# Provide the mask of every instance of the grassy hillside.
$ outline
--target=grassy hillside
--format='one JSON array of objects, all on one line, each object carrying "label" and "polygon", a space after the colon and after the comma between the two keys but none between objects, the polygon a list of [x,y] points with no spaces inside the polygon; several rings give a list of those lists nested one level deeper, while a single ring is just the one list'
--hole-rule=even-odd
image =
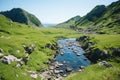
[{"label": "grassy hillside", "polygon": [[103,66],[100,66],[97,64],[90,65],[90,66],[86,68],[83,72],[74,73],[64,79],[65,80],[77,80],[75,79],[80,80],[119,80],[120,78],[119,74],[120,70],[119,65],[120,67],[120,64],[116,63],[110,63],[115,66],[112,68],[107,68]]},{"label": "grassy hillside", "polygon": [[[10,63],[12,64],[4,64],[0,62],[0,79],[5,80],[23,80],[21,79],[28,80],[34,80],[34,79],[30,77],[30,72],[27,71],[34,71],[37,73],[38,73],[44,70],[48,69],[48,60],[54,59],[53,58],[56,51],[44,46],[48,44],[56,44],[57,40],[63,38],[77,38],[84,35],[69,29],[55,28],[40,28],[29,26],[24,24],[16,23],[18,22],[13,22],[9,19],[1,15],[0,16],[0,48],[4,50],[3,51],[2,54],[7,55],[11,54],[12,55],[16,56],[18,58],[25,58],[26,56],[25,49],[24,51],[23,45],[29,46],[30,45],[35,45],[35,50],[29,55],[29,59],[27,63],[25,63],[23,62],[22,66],[18,67],[15,67],[17,63],[15,62]],[[109,64],[110,62],[113,66],[113,68],[108,68],[100,66],[99,66],[96,64],[91,65],[85,69],[85,71],[72,74],[65,78],[65,80],[107,80],[119,80],[120,76],[119,77],[120,71],[119,65],[120,61],[120,57],[118,56],[116,57],[111,58],[113,59],[109,59]],[[93,34],[87,35],[89,34],[83,34],[89,36],[90,36],[90,42],[92,42],[95,44],[90,47],[97,48],[98,48],[102,50],[109,50],[111,48],[120,48],[120,35],[118,34],[108,34],[110,35],[105,34],[99,35],[101,34]],[[40,80],[40,77],[39,77],[35,80]]]},{"label": "grassy hillside", "polygon": [[[56,53],[55,51],[49,48],[44,48],[48,43],[51,44],[56,44],[56,43],[59,38],[62,38],[75,37],[80,35],[74,31],[65,29],[47,28],[37,28],[23,24],[18,23],[14,22],[13,22],[9,19],[1,15],[0,16],[0,48],[3,49],[3,53],[1,54],[8,55],[10,54],[16,56],[18,58],[25,58],[26,56],[25,49],[24,51],[23,45],[24,45],[28,46],[32,44],[35,45],[35,50],[29,55],[29,59],[27,63],[25,64],[24,62],[22,66],[17,68],[17,67],[14,66],[18,63],[15,62],[14,64],[14,62],[8,65],[4,64],[0,62],[0,78],[4,79],[5,80],[22,80],[20,79],[29,80],[33,80],[30,76],[28,71],[38,71],[38,72],[42,70],[43,68],[47,69],[48,67],[48,65],[46,63],[48,60],[53,58],[55,53]],[[16,78],[16,74],[20,75]],[[18,51],[19,49],[19,53]],[[0,57],[2,57],[1,55]]]},{"label": "grassy hillside", "polygon": [[0,14],[1,14],[9,18],[13,21],[15,22],[24,23],[28,25],[34,26],[38,26],[38,27],[42,26],[42,25],[38,18],[35,17],[37,16],[35,16],[32,14],[31,14],[24,10],[20,8],[13,8],[12,10],[8,11],[0,12]]},{"label": "grassy hillside", "polygon": [[99,5],[94,8],[88,13],[86,14],[88,15],[86,15],[77,21],[76,22],[75,26],[87,26],[87,27],[93,24],[94,24],[94,22],[100,18],[105,12],[106,11],[106,7],[103,5]]},{"label": "grassy hillside", "polygon": [[55,26],[55,27],[64,28],[74,28],[75,22],[79,20],[81,17],[80,16],[76,16],[72,18],[67,21],[66,21]]},{"label": "grassy hillside", "polygon": [[81,27],[85,27],[92,31],[94,31],[100,33],[100,32],[105,33],[109,33],[107,34],[112,33],[118,33],[120,32],[120,28],[119,26],[120,26],[119,22],[120,14],[119,16],[120,10],[120,1],[116,1],[118,2],[114,2],[108,6],[105,7],[104,5],[95,7],[93,10],[83,17],[84,18],[76,22],[76,27],[80,28]]},{"label": "grassy hillside", "polygon": [[[114,34],[112,33],[119,34],[120,32],[120,26],[119,28],[120,24],[120,2],[119,0],[115,2],[114,2],[107,6],[102,5],[98,5],[94,8],[88,13],[84,16],[80,18],[77,20],[73,20],[71,21],[75,23],[72,23],[72,29],[78,30],[77,29],[79,30],[77,31],[86,32],[93,32],[103,34]],[[61,22],[60,27],[64,26],[68,26],[70,27],[71,22],[68,21],[72,20],[71,19],[67,21],[69,22],[68,23],[62,23]]]}]

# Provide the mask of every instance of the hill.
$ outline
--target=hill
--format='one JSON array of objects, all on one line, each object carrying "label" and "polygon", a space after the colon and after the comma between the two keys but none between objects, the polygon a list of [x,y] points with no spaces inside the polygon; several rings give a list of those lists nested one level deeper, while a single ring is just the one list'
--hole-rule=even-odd
[{"label": "hill", "polygon": [[8,11],[0,12],[0,14],[1,14],[11,19],[12,21],[22,23],[33,26],[41,27],[42,25],[38,18],[32,14],[31,14],[24,10],[20,8],[13,8],[12,10]]},{"label": "hill", "polygon": [[76,21],[77,21],[82,17],[78,16],[76,16],[72,18],[67,21],[66,21],[55,26],[55,27],[64,28],[73,28],[74,25]]},{"label": "hill", "polygon": [[[105,34],[105,33],[109,34],[113,33],[117,34],[115,33],[119,34],[120,32],[120,26],[119,28],[120,24],[120,0],[115,2],[114,2],[107,6],[102,5],[98,5],[94,8],[88,13],[84,16],[79,19],[80,20],[74,20],[74,19],[71,21],[75,23],[72,24],[75,28],[76,29],[80,30],[78,31],[88,32],[92,31],[93,32]],[[70,28],[71,24],[70,26],[71,22],[68,21],[72,20],[71,19],[67,21],[69,22],[68,23],[62,23],[61,22],[62,26],[66,26],[67,24]]]},{"label": "hill", "polygon": [[76,20],[76,26],[79,26],[77,25],[82,26],[87,26],[91,25],[97,20],[105,13],[106,9],[107,8],[103,5],[99,5],[97,6],[93,9],[86,15],[84,17],[83,16],[81,20],[80,18],[77,22]]},{"label": "hill", "polygon": [[101,6],[97,6],[90,12],[85,16],[84,16],[82,20],[78,20],[75,25],[76,25],[77,28],[84,27],[85,27],[90,30],[93,31],[97,32],[98,33],[109,33],[107,34],[112,33],[118,33],[119,35],[120,29],[119,25],[120,26],[119,20],[120,22],[120,1],[116,1],[118,2],[113,2],[113,3],[105,7],[104,5]]}]

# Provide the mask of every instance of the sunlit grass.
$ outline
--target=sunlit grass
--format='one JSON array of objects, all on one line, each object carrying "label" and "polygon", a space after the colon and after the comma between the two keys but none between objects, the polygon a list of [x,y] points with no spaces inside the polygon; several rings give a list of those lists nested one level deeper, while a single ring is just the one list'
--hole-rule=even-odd
[{"label": "sunlit grass", "polygon": [[119,71],[120,73],[120,68],[119,67],[120,65],[119,65],[116,63],[113,64],[114,67],[112,68],[107,68],[103,66],[99,66],[98,64],[91,65],[88,67],[82,72],[74,73],[70,75],[64,79],[62,80],[77,80],[75,79],[80,80],[119,80],[120,76],[118,76]]},{"label": "sunlit grass", "polygon": [[[2,16],[0,16],[0,48],[2,48],[4,50],[3,54],[6,55],[12,54],[13,55],[19,58],[21,58],[25,57],[25,52],[22,45],[26,45],[28,46],[32,44],[36,45],[35,50],[31,55],[30,53],[30,59],[27,64],[27,65],[24,64],[20,69],[16,68],[14,70],[14,67],[16,63],[13,63],[9,65],[7,65],[0,63],[0,77],[2,74],[3,78],[4,78],[8,80],[20,80],[22,79],[27,80],[31,80],[30,76],[28,76],[29,74],[24,70],[28,70],[39,71],[43,68],[49,69],[47,64],[45,64],[48,60],[49,59],[53,59],[54,54],[56,53],[55,51],[48,48],[43,49],[43,48],[40,47],[45,47],[45,46],[47,43],[54,44],[56,43],[58,39],[65,38],[77,38],[83,35],[87,35],[91,37],[90,41],[92,42],[96,42],[97,43],[93,46],[96,48],[104,49],[112,47],[119,47],[120,49],[120,36],[119,34],[115,35],[116,34],[112,35],[103,34],[105,35],[93,34],[81,34],[75,31],[69,29],[55,28],[38,28],[17,23],[13,22],[12,22],[8,19]],[[115,74],[117,74],[120,69],[119,69],[117,65],[113,70],[111,69],[106,69],[106,68],[95,65],[90,65],[85,71],[80,73],[76,73],[67,77],[69,78],[64,79],[66,80],[105,80],[109,80],[109,78],[111,78],[111,80],[119,79],[118,78]],[[16,72],[19,72],[18,74],[23,77],[19,77],[17,78],[12,75],[16,75],[15,71]],[[27,76],[21,74],[26,72]],[[17,50],[20,50],[20,53],[17,53]],[[103,75],[106,75],[104,78]],[[110,72],[108,71],[111,70]],[[14,77],[11,77],[12,76]],[[12,78],[9,78],[10,77]],[[106,78],[108,79],[105,79]]]}]

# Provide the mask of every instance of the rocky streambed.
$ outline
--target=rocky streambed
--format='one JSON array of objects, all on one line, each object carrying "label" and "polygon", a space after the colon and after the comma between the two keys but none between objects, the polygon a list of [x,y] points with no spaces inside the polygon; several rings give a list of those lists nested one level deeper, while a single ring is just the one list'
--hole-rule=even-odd
[{"label": "rocky streambed", "polygon": [[58,46],[59,48],[57,52],[58,52],[53,60],[49,65],[49,71],[48,71],[41,73],[41,76],[48,79],[49,80],[54,80],[55,78],[60,80],[62,78],[68,75],[73,72],[79,71],[83,71],[86,66],[90,65],[90,62],[84,55],[85,52],[84,51],[81,47],[79,43],[80,42],[77,42],[75,38],[72,38],[68,39],[64,39],[58,40]]}]

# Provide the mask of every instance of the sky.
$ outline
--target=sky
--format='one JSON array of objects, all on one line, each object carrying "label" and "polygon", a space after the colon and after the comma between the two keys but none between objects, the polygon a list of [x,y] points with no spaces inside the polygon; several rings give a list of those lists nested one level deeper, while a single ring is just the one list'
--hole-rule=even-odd
[{"label": "sky", "polygon": [[42,23],[50,23],[55,24],[63,22],[77,15],[83,16],[87,14],[89,12],[97,5],[106,5],[106,6],[112,3],[112,2],[119,1],[117,0],[0,0],[0,11],[12,10],[10,9],[15,8],[21,8],[29,12],[30,13],[34,14]]}]

